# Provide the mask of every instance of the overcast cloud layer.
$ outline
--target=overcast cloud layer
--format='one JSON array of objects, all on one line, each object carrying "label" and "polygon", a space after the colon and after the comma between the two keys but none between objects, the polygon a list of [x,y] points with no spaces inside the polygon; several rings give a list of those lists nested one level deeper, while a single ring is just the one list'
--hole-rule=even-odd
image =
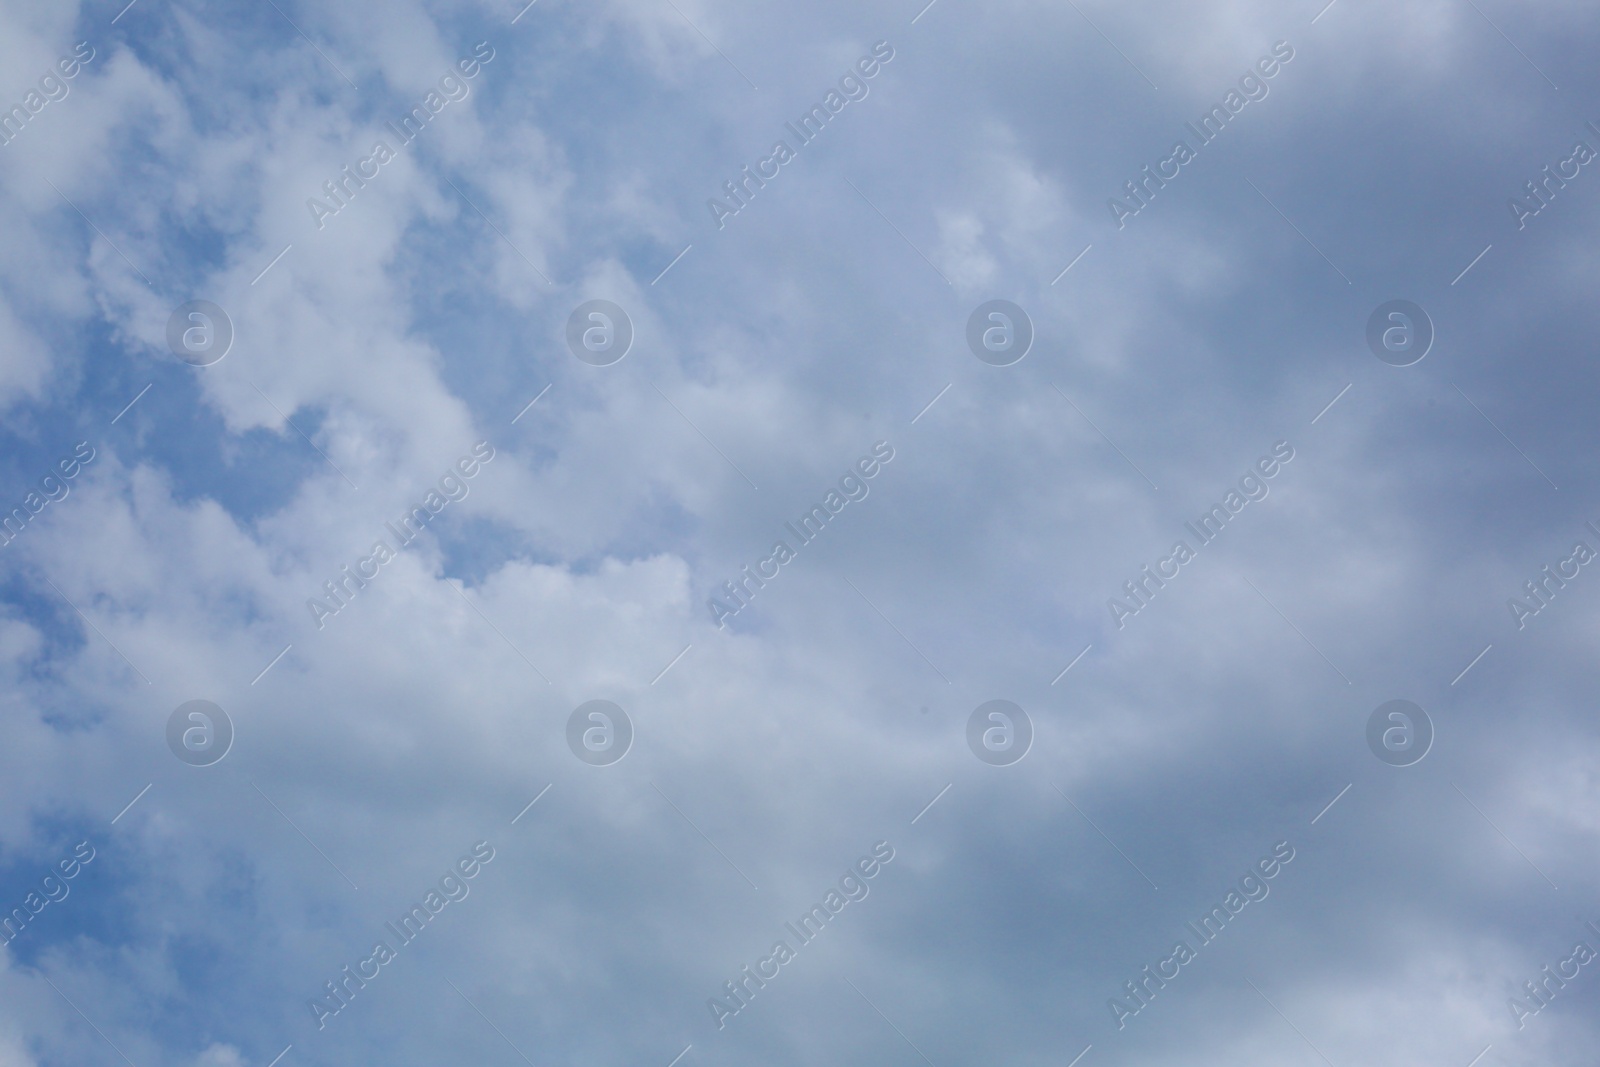
[{"label": "overcast cloud layer", "polygon": [[1578,0],[1144,0],[735,3],[722,0],[380,0],[370,3],[0,0],[0,1067],[483,1063],[623,1065],[1592,1065],[1600,1042],[1600,745],[1595,716],[1600,605],[1596,263],[1600,244],[1600,24]]}]

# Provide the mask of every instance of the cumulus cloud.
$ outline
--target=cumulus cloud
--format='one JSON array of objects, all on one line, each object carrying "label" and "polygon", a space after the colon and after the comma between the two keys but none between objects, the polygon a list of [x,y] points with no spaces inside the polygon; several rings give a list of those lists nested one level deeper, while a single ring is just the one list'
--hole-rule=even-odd
[{"label": "cumulus cloud", "polygon": [[[215,1066],[348,1061],[821,1062],[848,1058],[1239,1063],[1586,1063],[1600,978],[1573,945],[1600,945],[1596,887],[1591,565],[1553,572],[1581,540],[1600,553],[1592,464],[1592,168],[1546,177],[1592,131],[1568,104],[1593,97],[1583,8],[1158,3],[773,9],[626,0],[590,7],[399,1],[371,7],[11,4],[0,17],[0,105],[9,109],[82,40],[96,56],[0,150],[0,399],[7,447],[0,451],[0,709],[0,1065],[112,1058]],[[1295,858],[1173,977],[1146,974],[1275,847]],[[1399,368],[1368,348],[1368,316],[1396,297],[1422,304],[1435,334],[1426,358]],[[1035,334],[1026,358],[1002,368],[968,350],[968,316],[993,298],[1023,307]],[[569,315],[592,299],[622,306],[633,336],[625,357],[602,367],[569,348]],[[223,308],[233,344],[208,367],[179,361],[168,343],[174,309],[200,299]],[[1425,709],[1432,744],[1405,767],[1368,742],[1374,709],[1400,698]],[[840,873],[877,849],[895,854],[843,905]],[[983,758],[986,729],[1032,736],[1020,762]],[[743,178],[780,137],[798,150],[777,177]],[[1027,723],[971,717],[994,699],[1022,707]],[[1542,210],[1520,230],[1506,199],[1534,195]],[[871,92],[826,103],[848,68]],[[816,104],[831,116],[803,140],[792,127]],[[1216,105],[1229,116],[1212,138],[1191,128]],[[720,227],[707,198],[741,205]]]}]

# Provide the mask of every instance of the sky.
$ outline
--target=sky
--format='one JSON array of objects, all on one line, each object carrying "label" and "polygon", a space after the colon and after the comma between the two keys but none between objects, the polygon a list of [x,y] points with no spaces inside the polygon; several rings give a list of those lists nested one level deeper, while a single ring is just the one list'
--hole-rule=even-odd
[{"label": "sky", "polygon": [[1290,0],[725,3],[721,0],[377,0],[371,3],[0,0],[0,1067],[492,1064],[1196,1066],[1590,1065],[1600,1040],[1600,740],[1595,725],[1600,569],[1595,277],[1600,218],[1600,26],[1577,0]]}]

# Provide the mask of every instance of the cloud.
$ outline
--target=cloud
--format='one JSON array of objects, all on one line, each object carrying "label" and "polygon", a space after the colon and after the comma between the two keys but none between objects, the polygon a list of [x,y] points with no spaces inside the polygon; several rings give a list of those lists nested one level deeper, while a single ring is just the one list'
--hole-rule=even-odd
[{"label": "cloud", "polygon": [[[1159,4],[1136,17],[1114,4],[772,9],[622,1],[592,8],[473,4],[255,8],[14,6],[0,17],[1,103],[81,39],[97,59],[0,154],[0,407],[6,411],[0,506],[18,508],[57,458],[87,440],[98,458],[0,554],[0,903],[12,906],[82,839],[100,858],[4,950],[1,1064],[105,1057],[220,1065],[343,1059],[640,1062],[915,1058],[1080,1061],[1339,1062],[1577,1063],[1594,1040],[1592,975],[1573,979],[1520,1031],[1505,1003],[1569,953],[1595,912],[1589,578],[1572,578],[1521,631],[1505,604],[1600,519],[1594,500],[1588,171],[1519,232],[1504,206],[1581,132],[1591,38],[1580,9]],[[704,201],[880,39],[897,50],[871,88],[719,231]],[[1119,1031],[1106,1004],[1280,840],[1299,851],[1271,891]],[[897,851],[871,890],[719,1030],[706,1005],[878,840]],[[1122,228],[1106,206],[1280,39],[1296,58]],[[721,629],[707,606],[880,440],[896,458]],[[380,979],[344,975],[478,841],[497,857]],[[1278,441],[1295,457],[1175,578],[1128,591]],[[963,333],[974,306],[1000,297],[1025,307],[1037,334],[1027,358],[1004,369],[974,359]],[[1372,309],[1399,296],[1429,309],[1436,347],[1407,369],[1375,360],[1363,336]],[[1415,767],[1391,767],[1367,749],[1367,717],[1397,697],[1427,709],[1435,745]],[[595,368],[567,350],[567,317],[590,298],[621,304],[635,331],[626,359]],[[966,738],[973,708],[1000,697],[1027,709],[1034,748],[1007,768],[976,760]],[[196,298],[224,307],[236,338],[220,363],[192,368],[167,349],[168,317]],[[574,756],[568,719],[596,698],[622,706],[635,734],[625,759],[598,767]],[[223,708],[233,748],[208,768],[174,758],[168,720],[191,699]],[[495,454],[414,541],[391,529],[480,441]],[[483,41],[495,56],[405,145],[389,128]],[[395,157],[357,185],[342,176],[388,138]],[[311,1002],[338,993],[348,1003],[320,1029]],[[347,181],[321,227],[306,205]],[[1107,600],[1143,602],[1120,628]]]}]

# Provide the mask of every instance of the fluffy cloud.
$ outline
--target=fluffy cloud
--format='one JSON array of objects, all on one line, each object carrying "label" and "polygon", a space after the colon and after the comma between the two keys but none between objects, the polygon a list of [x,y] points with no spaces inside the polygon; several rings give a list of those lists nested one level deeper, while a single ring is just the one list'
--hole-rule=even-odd
[{"label": "fluffy cloud", "polygon": [[[0,18],[4,102],[83,39],[97,58],[0,153],[0,407],[7,411],[1,508],[28,521],[1,551],[0,905],[33,915],[0,952],[0,1064],[115,1057],[212,1065],[388,1060],[653,1062],[899,1059],[1081,1061],[1331,1062],[1586,1062],[1597,980],[1585,969],[1519,1030],[1506,1003],[1597,932],[1590,594],[1584,571],[1520,631],[1504,605],[1593,522],[1591,206],[1585,170],[1522,232],[1503,205],[1582,131],[1559,101],[1589,98],[1583,10],[1164,3],[1136,17],[1113,3],[758,10],[626,0],[591,8],[399,1],[374,7],[157,6],[12,5]],[[897,50],[870,89],[719,231],[704,204],[880,39]],[[1278,40],[1293,41],[1294,61],[1121,230],[1106,205]],[[1278,841],[1297,859],[1122,1030],[1107,1005]],[[707,1006],[879,840],[897,851],[872,886],[720,1029]],[[1295,457],[1175,578],[1127,590],[1279,440]],[[880,440],[896,457],[765,585],[742,576]],[[1408,369],[1374,360],[1362,336],[1371,309],[1398,295],[1424,304],[1438,329],[1432,353]],[[966,351],[967,315],[992,297],[1023,304],[1038,334],[1026,360],[997,369]],[[1423,762],[1396,769],[1367,750],[1367,716],[1394,697],[1421,703],[1437,734]],[[357,966],[479,841],[496,855],[375,977]],[[589,298],[622,304],[636,334],[625,360],[595,368],[566,350],[567,317]],[[1036,735],[1022,763],[991,767],[968,751],[968,715],[995,697],[1024,706]],[[221,363],[191,368],[166,349],[172,309],[195,298],[224,306],[236,336]],[[593,767],[568,748],[569,715],[594,698],[624,707],[635,737],[623,761]],[[168,751],[168,717],[197,698],[225,709],[234,739],[222,762],[196,768]],[[389,129],[483,41],[494,54],[406,145]],[[407,545],[392,530],[481,441],[495,454]],[[306,204],[387,138],[395,155],[318,225]],[[81,840],[98,853],[64,898],[32,913],[27,894]],[[33,513],[26,496],[79,440],[98,451],[66,495]],[[733,579],[750,604],[720,628],[706,604]],[[392,556],[362,582],[346,577],[383,542]]]}]

